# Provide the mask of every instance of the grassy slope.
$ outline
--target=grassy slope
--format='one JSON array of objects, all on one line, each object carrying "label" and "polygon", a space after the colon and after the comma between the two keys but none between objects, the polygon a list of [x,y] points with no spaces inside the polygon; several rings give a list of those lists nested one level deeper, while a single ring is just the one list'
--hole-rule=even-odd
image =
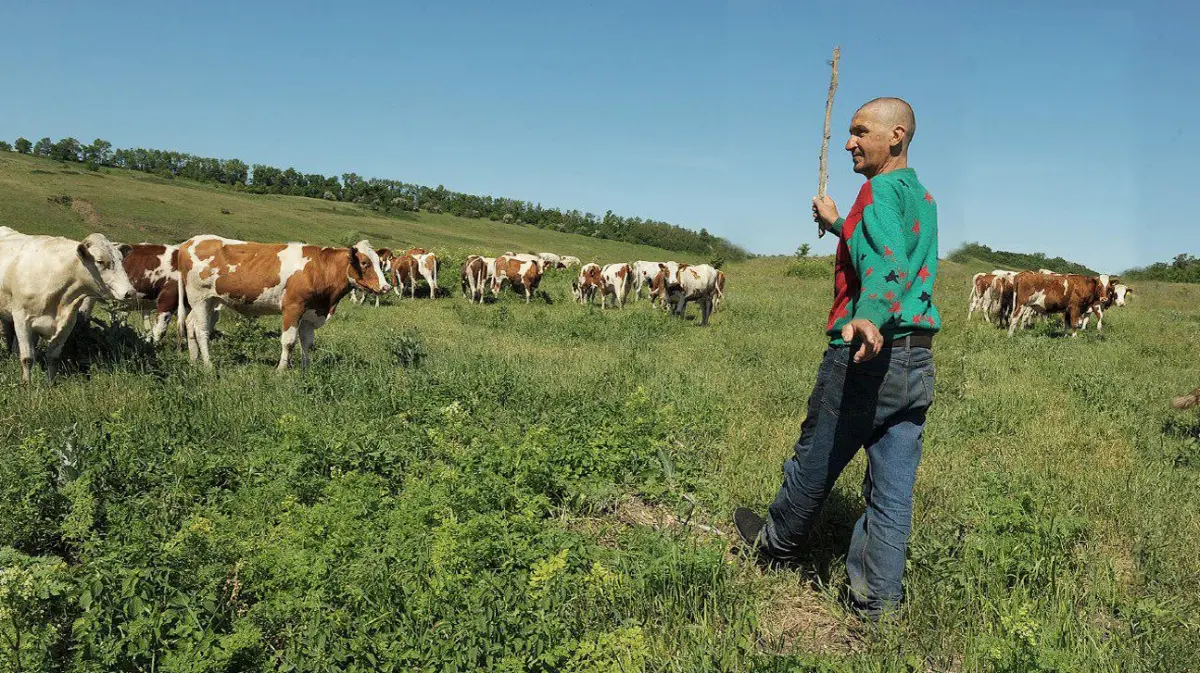
[{"label": "grassy slope", "polygon": [[[707,330],[651,312],[644,304],[606,313],[569,304],[566,275],[551,276],[546,285],[555,304],[469,306],[460,299],[393,302],[379,309],[347,306],[317,335],[318,358],[309,374],[271,375],[278,342],[254,327],[222,322],[229,336],[214,343],[219,373],[196,372],[166,348],[152,365],[133,359],[67,378],[54,388],[22,389],[13,360],[0,361],[0,441],[24,455],[68,442],[92,448],[88,498],[73,493],[71,514],[9,515],[5,532],[27,549],[57,527],[81,565],[66,572],[74,581],[139,566],[176,579],[186,601],[215,596],[215,614],[196,608],[226,649],[252,662],[281,658],[308,669],[343,645],[410,669],[423,661],[498,668],[483,652],[520,653],[529,667],[533,642],[566,647],[555,665],[679,671],[777,669],[790,663],[762,654],[778,650],[841,670],[1195,670],[1200,586],[1200,422],[1167,409],[1168,399],[1200,382],[1200,362],[1180,356],[1200,349],[1200,288],[1141,282],[1136,302],[1108,314],[1104,337],[1059,338],[1048,324],[1012,339],[981,322],[964,323],[970,267],[944,264],[936,293],[947,325],[936,346],[937,384],[918,484],[907,608],[897,625],[857,630],[839,607],[846,529],[860,511],[861,455],[836,487],[805,571],[760,571],[729,555],[723,537],[646,527],[696,498],[695,520],[727,529],[727,513],[738,503],[766,507],[796,435],[822,350],[830,282],[785,277],[786,259],[730,264],[727,304]],[[308,227],[333,241],[347,226],[309,201],[243,196],[139,182],[114,190],[115,177],[19,174],[0,164],[0,213],[46,216],[48,230],[82,232],[45,194],[79,192],[115,223],[166,227],[199,220],[248,237],[260,223],[281,239]],[[616,244],[468,221],[441,235],[436,220],[421,220],[430,238],[498,250],[483,227],[527,237],[514,244],[629,255]],[[414,224],[362,217],[353,226],[407,243]],[[394,358],[413,344],[398,335],[411,327],[429,356],[422,368],[400,369]],[[86,617],[104,624],[127,624],[119,595],[95,602]],[[242,602],[227,600],[230,576],[242,583]],[[177,632],[163,648],[186,660]],[[111,661],[149,662],[149,655],[113,654]]]},{"label": "grassy slope", "polygon": [[[459,258],[464,252],[499,253],[511,247],[517,251],[542,250],[575,255],[587,261],[670,257],[692,262],[691,255],[666,252],[656,248],[556,232],[533,227],[425,213],[408,213],[401,217],[384,217],[357,205],[286,196],[244,194],[220,187],[182,180],[167,180],[150,174],[114,169],[88,173],[82,166],[0,152],[0,220],[17,229],[75,237],[98,231],[123,242],[179,242],[192,235],[209,233],[249,240],[272,241],[300,240],[319,245],[339,244],[350,231],[366,236],[375,247],[421,246]],[[46,199],[54,195],[67,195],[90,202],[98,219],[88,222],[82,214]]]}]

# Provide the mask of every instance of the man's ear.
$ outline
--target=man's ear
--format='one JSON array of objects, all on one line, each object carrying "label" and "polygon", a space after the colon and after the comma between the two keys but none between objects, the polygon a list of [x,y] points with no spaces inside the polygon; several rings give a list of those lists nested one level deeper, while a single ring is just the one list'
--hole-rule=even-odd
[{"label": "man's ear", "polygon": [[906,128],[900,125],[894,125],[892,128],[889,140],[890,146],[893,151],[896,152],[903,150],[908,131]]}]

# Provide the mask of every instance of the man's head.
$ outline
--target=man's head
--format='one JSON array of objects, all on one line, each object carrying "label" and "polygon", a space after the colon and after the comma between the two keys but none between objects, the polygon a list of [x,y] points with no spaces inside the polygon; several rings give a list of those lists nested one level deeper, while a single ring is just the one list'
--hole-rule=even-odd
[{"label": "man's head", "polygon": [[902,99],[885,97],[870,101],[857,110],[851,121],[850,136],[845,148],[851,154],[855,172],[870,178],[888,171],[906,167],[908,148],[915,134],[915,117],[911,106]]}]

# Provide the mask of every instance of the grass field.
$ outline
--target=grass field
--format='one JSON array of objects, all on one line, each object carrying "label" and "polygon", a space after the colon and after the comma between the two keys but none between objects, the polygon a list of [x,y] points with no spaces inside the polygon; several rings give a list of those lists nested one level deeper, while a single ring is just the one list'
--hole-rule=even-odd
[{"label": "grass field", "polygon": [[[1104,331],[1067,339],[1049,322],[1012,338],[982,322],[965,322],[970,264],[944,264],[935,294],[946,324],[935,345],[937,380],[917,489],[906,606],[895,622],[867,627],[846,614],[841,598],[849,527],[861,510],[862,456],[854,461],[832,495],[803,571],[762,571],[730,552],[728,513],[740,503],[766,509],[795,438],[821,353],[831,282],[787,276],[788,259],[758,259],[727,266],[726,302],[706,330],[639,305],[604,312],[570,303],[568,274],[551,274],[543,285],[554,302],[526,305],[511,294],[492,305],[471,306],[457,295],[455,268],[442,272],[452,298],[342,307],[317,336],[313,367],[276,377],[278,321],[221,320],[214,373],[192,368],[170,344],[150,351],[123,325],[85,331],[72,355],[75,370],[54,385],[21,386],[15,358],[0,359],[0,671],[454,670],[691,671],[722,670],[1187,671],[1200,669],[1200,417],[1169,410],[1169,399],[1200,384],[1200,286],[1140,283],[1132,305],[1109,312]],[[58,164],[0,154],[0,221],[22,230],[80,235],[95,229],[121,240],[175,240],[199,232],[330,244],[357,230],[379,245],[420,244],[441,251],[544,249],[607,262],[678,255],[523,227],[422,215],[399,221],[312,200],[244,195],[137,175],[64,173]],[[46,200],[54,194],[87,201],[83,213]]]}]

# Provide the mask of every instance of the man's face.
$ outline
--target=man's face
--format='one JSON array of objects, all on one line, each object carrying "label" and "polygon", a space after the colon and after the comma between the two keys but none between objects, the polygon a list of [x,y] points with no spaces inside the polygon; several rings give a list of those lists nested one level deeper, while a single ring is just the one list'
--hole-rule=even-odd
[{"label": "man's face", "polygon": [[881,171],[891,155],[893,142],[896,138],[895,127],[883,123],[871,109],[864,109],[855,113],[850,126],[850,135],[845,148],[851,155],[853,163],[853,170],[857,173],[872,177]]}]

